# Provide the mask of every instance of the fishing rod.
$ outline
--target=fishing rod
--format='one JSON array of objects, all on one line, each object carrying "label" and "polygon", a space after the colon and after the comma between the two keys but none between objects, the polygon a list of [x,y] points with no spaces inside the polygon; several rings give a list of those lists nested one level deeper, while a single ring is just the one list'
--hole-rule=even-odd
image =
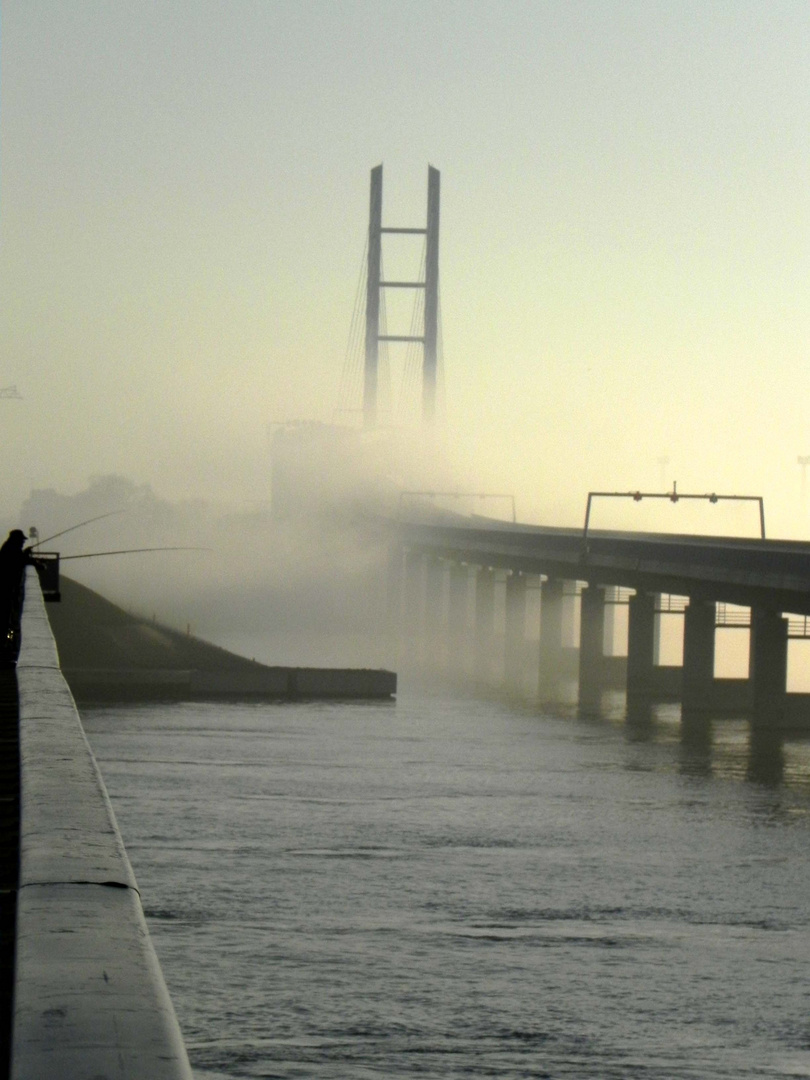
[{"label": "fishing rod", "polygon": [[109,512],[93,517],[43,539],[38,539],[28,550],[32,551],[41,545],[82,527],[86,525],[110,516],[120,515],[126,512],[124,509],[120,510]]},{"label": "fishing rod", "polygon": [[60,561],[75,559],[166,551],[213,551],[211,548],[196,546],[163,546],[132,549],[121,549],[65,555],[58,553],[38,550],[42,545],[91,523],[113,516],[125,513],[125,508],[94,516],[40,540],[36,529],[31,528],[31,539],[36,538],[36,542],[23,549],[23,553],[28,555],[32,563],[36,566],[44,598],[49,601],[57,601],[61,598],[59,584],[59,571]]},{"label": "fishing rod", "polygon": [[147,552],[170,551],[212,551],[213,548],[192,546],[166,546],[164,547],[154,547],[134,549],[126,549],[96,552],[86,553],[71,555],[60,555],[60,560],[65,561],[71,559],[78,559],[111,555],[117,555]]}]

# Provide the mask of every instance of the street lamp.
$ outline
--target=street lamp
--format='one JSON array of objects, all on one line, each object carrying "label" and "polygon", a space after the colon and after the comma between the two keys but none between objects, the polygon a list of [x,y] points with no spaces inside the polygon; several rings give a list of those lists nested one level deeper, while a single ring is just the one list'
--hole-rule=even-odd
[{"label": "street lamp", "polygon": [[[750,501],[759,503],[761,537],[764,541],[766,537],[765,529],[764,500],[762,496],[744,495],[726,495],[714,493],[699,494],[691,493],[680,493],[677,489],[677,482],[673,481],[672,491],[659,493],[637,491],[623,492],[611,492],[597,491],[588,493],[583,534],[583,548],[586,553],[592,500],[596,498],[631,498],[634,502],[639,502],[646,498],[651,499],[667,499],[673,503],[677,503],[681,500],[705,500],[715,504],[720,501]],[[807,460],[810,465],[810,456]]]}]

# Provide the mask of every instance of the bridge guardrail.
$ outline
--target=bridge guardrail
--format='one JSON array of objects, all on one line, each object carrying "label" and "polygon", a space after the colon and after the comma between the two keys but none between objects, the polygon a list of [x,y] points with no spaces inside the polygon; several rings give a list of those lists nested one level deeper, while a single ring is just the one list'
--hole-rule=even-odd
[{"label": "bridge guardrail", "polygon": [[11,1068],[12,1080],[114,1076],[129,1080],[193,1080],[177,1019],[147,930],[137,886],[104,784],[62,673],[36,573],[28,568],[17,676],[19,686],[21,783],[20,877],[17,913],[17,945]]}]

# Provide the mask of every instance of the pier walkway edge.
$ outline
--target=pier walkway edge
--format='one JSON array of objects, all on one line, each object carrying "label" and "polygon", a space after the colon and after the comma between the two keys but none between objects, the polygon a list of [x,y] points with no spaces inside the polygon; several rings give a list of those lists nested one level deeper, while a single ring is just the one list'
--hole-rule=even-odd
[{"label": "pier walkway edge", "polygon": [[86,738],[71,692],[62,674],[36,571],[28,568],[22,622],[22,642],[18,665],[20,777],[20,852],[10,1074],[13,1080],[38,1080],[43,1077],[78,1078],[114,1076],[130,1080],[192,1080],[192,1074],[175,1013],[147,929],[138,889],[100,772]]}]

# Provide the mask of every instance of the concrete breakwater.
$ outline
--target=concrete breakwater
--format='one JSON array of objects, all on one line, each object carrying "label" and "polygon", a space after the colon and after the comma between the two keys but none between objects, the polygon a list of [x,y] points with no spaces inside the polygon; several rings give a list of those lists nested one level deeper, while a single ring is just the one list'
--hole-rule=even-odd
[{"label": "concrete breakwater", "polygon": [[81,584],[63,577],[61,583],[61,603],[48,606],[50,620],[64,675],[76,700],[81,703],[108,700],[247,698],[287,699],[304,698],[391,698],[396,694],[397,676],[392,671],[350,668],[298,668],[262,665],[194,637],[132,615]]},{"label": "concrete breakwater", "polygon": [[214,698],[321,699],[344,698],[392,698],[396,691],[396,676],[393,672],[365,669],[338,669],[271,667],[256,665],[257,671],[236,672],[225,670],[174,669],[64,668],[63,673],[76,699],[80,702],[120,701],[157,699],[208,700]]},{"label": "concrete breakwater", "polygon": [[16,673],[19,701],[19,877],[16,886],[16,949],[12,1015],[10,1076],[15,1080],[115,1076],[133,1080],[191,1080],[192,1075],[174,1011],[147,930],[137,886],[105,788],[62,671],[35,571],[28,569],[22,625],[22,645]]}]

